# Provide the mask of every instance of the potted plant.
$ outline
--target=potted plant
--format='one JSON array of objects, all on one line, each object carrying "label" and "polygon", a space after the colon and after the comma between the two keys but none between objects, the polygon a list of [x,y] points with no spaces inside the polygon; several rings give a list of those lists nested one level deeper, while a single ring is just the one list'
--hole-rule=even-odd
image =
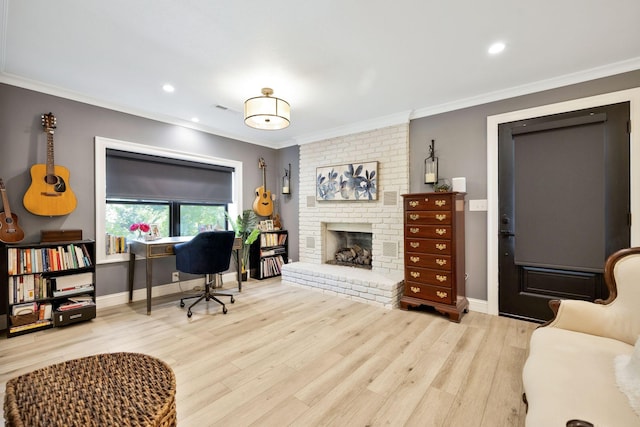
[{"label": "potted plant", "polygon": [[[235,221],[227,212],[225,214],[231,226],[237,237],[241,238],[242,242],[241,255],[241,264],[243,281],[247,279],[247,267],[249,260],[250,247],[257,239],[260,234],[260,230],[256,227],[258,222],[257,217],[253,210],[244,210],[240,216],[239,214]],[[233,252],[234,257],[238,257],[236,251]]]}]

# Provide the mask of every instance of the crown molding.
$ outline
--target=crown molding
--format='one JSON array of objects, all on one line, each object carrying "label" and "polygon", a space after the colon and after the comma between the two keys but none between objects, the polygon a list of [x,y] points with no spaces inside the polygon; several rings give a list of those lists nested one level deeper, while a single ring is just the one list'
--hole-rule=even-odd
[{"label": "crown molding", "polygon": [[459,100],[414,110],[410,118],[416,119],[484,104],[561,87],[584,82],[640,69],[640,57],[630,59],[610,64],[603,66],[568,74],[561,76],[509,88]]},{"label": "crown molding", "polygon": [[362,121],[347,125],[330,129],[315,133],[304,135],[294,139],[298,145],[302,145],[323,140],[359,133],[396,125],[409,123],[411,112],[406,111],[373,119]]},{"label": "crown molding", "polygon": [[260,140],[255,140],[193,122],[159,114],[149,113],[149,112],[113,103],[103,101],[75,92],[71,91],[52,85],[45,84],[41,82],[14,75],[10,73],[0,72],[0,82],[25,89],[95,106],[164,123],[200,131],[208,134],[271,148],[276,148],[274,144],[265,142]]}]

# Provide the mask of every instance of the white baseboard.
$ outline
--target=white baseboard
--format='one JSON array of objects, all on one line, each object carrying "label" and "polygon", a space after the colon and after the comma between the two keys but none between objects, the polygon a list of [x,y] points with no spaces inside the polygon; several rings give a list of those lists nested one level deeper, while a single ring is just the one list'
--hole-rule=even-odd
[{"label": "white baseboard", "polygon": [[[196,286],[202,287],[204,284],[204,277],[190,280],[170,283],[162,285],[157,285],[152,287],[152,298],[155,297],[179,293],[192,290]],[[96,299],[96,304],[98,309],[116,306],[129,303],[129,292],[123,292],[99,296]],[[133,296],[133,301],[142,301],[146,300],[146,289],[142,288],[140,289],[134,289]],[[228,285],[237,283],[237,276],[234,271],[233,273],[228,273],[223,275],[223,282]]]},{"label": "white baseboard", "polygon": [[488,302],[484,300],[481,300],[472,298],[468,298],[469,304],[469,310],[471,311],[478,312],[486,314],[488,313]]},{"label": "white baseboard", "polygon": [[[204,282],[204,278],[199,278],[186,281],[176,282],[152,287],[152,297],[162,296],[166,295],[180,293],[182,291],[192,290],[195,286],[203,286]],[[111,307],[128,303],[128,292],[122,292],[96,297],[97,308],[104,308]],[[488,314],[488,302],[483,300],[468,298],[470,311]],[[142,288],[140,289],[135,289],[133,295],[133,301],[146,300],[146,289]],[[226,284],[237,283],[237,276],[234,271],[233,273],[227,273],[223,275],[223,282]]]}]

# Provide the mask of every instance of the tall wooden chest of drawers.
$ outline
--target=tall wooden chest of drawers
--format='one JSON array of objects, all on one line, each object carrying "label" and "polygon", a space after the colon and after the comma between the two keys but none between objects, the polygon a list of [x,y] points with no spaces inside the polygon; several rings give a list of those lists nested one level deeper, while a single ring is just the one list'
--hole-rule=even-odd
[{"label": "tall wooden chest of drawers", "polygon": [[448,314],[451,320],[459,322],[463,313],[468,311],[468,301],[465,295],[465,245],[464,222],[464,198],[466,193],[454,192],[439,192],[435,193],[408,194],[404,196],[404,261],[405,269],[404,292],[399,304],[403,310],[411,307],[430,306],[442,314]]}]

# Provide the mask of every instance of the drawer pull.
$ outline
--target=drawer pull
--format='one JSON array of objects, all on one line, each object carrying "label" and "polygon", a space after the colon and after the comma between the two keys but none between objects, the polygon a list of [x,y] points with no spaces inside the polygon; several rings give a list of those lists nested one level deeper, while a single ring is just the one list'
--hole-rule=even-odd
[{"label": "drawer pull", "polygon": [[418,263],[420,261],[420,257],[416,256],[411,256],[410,259],[413,263]]},{"label": "drawer pull", "polygon": [[435,217],[438,221],[442,221],[446,219],[447,217],[447,215],[445,214],[438,214]]},{"label": "drawer pull", "polygon": [[419,278],[420,276],[420,272],[412,272],[414,271],[410,272],[410,275],[415,279]]},{"label": "drawer pull", "polygon": [[414,208],[418,206],[419,205],[419,201],[411,201],[410,200],[409,205]]},{"label": "drawer pull", "polygon": [[420,215],[418,214],[410,214],[409,216],[411,220],[415,220],[414,221],[419,219],[420,217]]},{"label": "drawer pull", "polygon": [[415,234],[420,232],[420,228],[418,227],[413,227],[409,229],[410,233]]},{"label": "drawer pull", "polygon": [[436,295],[440,298],[442,299],[447,298],[447,292],[440,291],[436,291]]},{"label": "drawer pull", "polygon": [[436,279],[440,282],[445,282],[447,280],[447,276],[445,275],[436,275]]},{"label": "drawer pull", "polygon": [[435,230],[436,234],[437,234],[441,236],[445,234],[446,234],[447,230],[443,228],[438,228]]},{"label": "drawer pull", "polygon": [[444,243],[437,243],[439,244],[435,244],[435,248],[442,251],[443,249],[444,251],[447,247],[448,246]]},{"label": "drawer pull", "polygon": [[436,259],[435,261],[439,266],[443,266],[447,264],[447,260],[445,259]]},{"label": "drawer pull", "polygon": [[436,200],[435,203],[436,206],[441,207],[445,206],[446,204],[446,200]]},{"label": "drawer pull", "polygon": [[418,242],[410,242],[410,246],[415,249],[416,247],[417,249],[420,245],[420,243]]},{"label": "drawer pull", "polygon": [[420,288],[418,287],[412,287],[414,286],[410,287],[410,290],[414,293],[418,293],[420,292]]}]

